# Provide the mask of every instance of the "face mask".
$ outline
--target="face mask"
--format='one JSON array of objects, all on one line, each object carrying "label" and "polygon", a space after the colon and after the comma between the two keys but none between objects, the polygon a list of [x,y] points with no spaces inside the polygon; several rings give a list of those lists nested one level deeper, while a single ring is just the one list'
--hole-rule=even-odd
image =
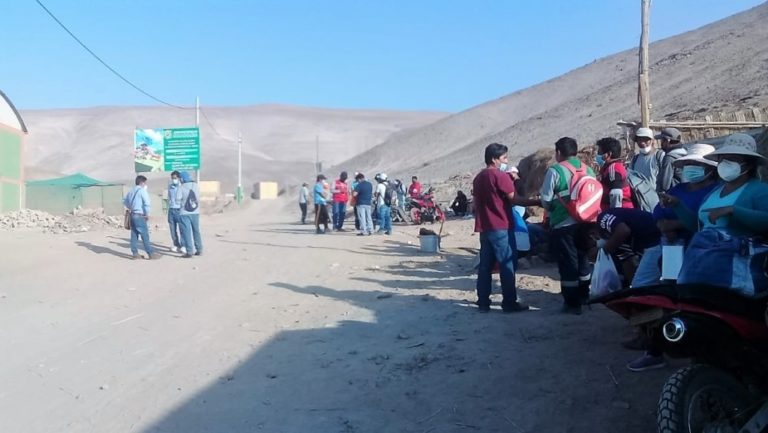
[{"label": "face mask", "polygon": [[640,153],[643,154],[649,154],[651,151],[652,149],[649,145],[648,147],[642,148],[638,148]]},{"label": "face mask", "polygon": [[718,164],[717,171],[720,178],[727,182],[730,182],[736,179],[742,175],[742,167],[740,163],[728,160],[723,160]]},{"label": "face mask", "polygon": [[603,166],[605,164],[605,160],[603,155],[602,154],[598,154],[597,156],[596,154],[596,162],[599,166]]},{"label": "face mask", "polygon": [[701,182],[708,177],[705,171],[705,168],[700,166],[694,166],[690,165],[688,166],[684,166],[682,170],[682,178],[683,182],[696,183]]},{"label": "face mask", "polygon": [[498,170],[505,171],[508,169],[508,164],[506,163],[501,163]]},{"label": "face mask", "polygon": [[146,191],[147,190],[147,186],[145,183],[142,187],[142,189]]},{"label": "face mask", "polygon": [[179,179],[174,178],[173,180],[172,178],[172,182],[174,185],[178,185],[179,183]]}]

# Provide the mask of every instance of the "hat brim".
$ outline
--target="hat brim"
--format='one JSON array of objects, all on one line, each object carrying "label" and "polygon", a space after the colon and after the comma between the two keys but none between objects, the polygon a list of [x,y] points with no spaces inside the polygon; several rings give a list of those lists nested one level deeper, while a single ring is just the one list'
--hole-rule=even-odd
[{"label": "hat brim", "polygon": [[[697,162],[701,163],[715,167],[719,164],[717,161],[706,159],[706,157],[701,155],[688,155],[681,157],[674,161],[672,165],[680,165],[686,162]],[[710,154],[706,155],[707,156]]]},{"label": "hat brim", "polygon": [[655,136],[651,135],[635,135],[635,140],[636,140],[640,138],[644,138],[651,139],[657,138]]},{"label": "hat brim", "polygon": [[755,157],[760,159],[763,164],[768,160],[764,155],[736,146],[724,146],[705,156],[708,159],[716,159],[716,157],[726,155],[739,155]]}]

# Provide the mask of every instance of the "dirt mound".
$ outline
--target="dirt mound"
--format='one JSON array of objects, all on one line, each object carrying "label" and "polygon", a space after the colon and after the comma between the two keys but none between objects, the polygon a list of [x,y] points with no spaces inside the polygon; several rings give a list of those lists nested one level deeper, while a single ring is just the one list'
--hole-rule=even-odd
[{"label": "dirt mound", "polygon": [[7,231],[24,230],[58,234],[89,231],[95,228],[117,228],[122,227],[122,217],[106,215],[102,209],[77,209],[70,214],[63,216],[55,216],[42,211],[25,209],[20,211],[12,212],[0,215],[0,230]]}]

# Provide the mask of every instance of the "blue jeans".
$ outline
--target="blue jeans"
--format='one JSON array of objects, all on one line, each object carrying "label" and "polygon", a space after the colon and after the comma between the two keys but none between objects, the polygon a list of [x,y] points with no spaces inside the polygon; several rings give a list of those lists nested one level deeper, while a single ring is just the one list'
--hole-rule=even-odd
[{"label": "blue jeans", "polygon": [[383,205],[378,206],[379,218],[379,232],[384,232],[388,234],[391,233],[392,228],[391,209],[389,206]]},{"label": "blue jeans", "polygon": [[131,214],[131,221],[132,227],[131,231],[130,246],[131,251],[134,256],[138,255],[138,238],[141,237],[144,249],[147,254],[151,256],[153,252],[150,242],[147,222],[144,217],[144,215],[136,214]]},{"label": "blue jeans", "polygon": [[660,261],[662,257],[662,245],[657,245],[644,250],[643,255],[640,261],[631,284],[631,288],[651,286],[659,284],[661,277],[661,270]]},{"label": "blue jeans", "polygon": [[332,208],[333,216],[333,229],[339,230],[343,228],[343,226],[346,214],[346,203],[342,202],[333,202],[333,210]]},{"label": "blue jeans", "polygon": [[373,232],[372,207],[371,205],[357,205],[357,214],[359,219],[360,227],[360,233],[370,234]]},{"label": "blue jeans", "polygon": [[182,246],[179,234],[181,228],[180,213],[180,209],[176,208],[170,208],[168,211],[168,221],[171,234],[172,242],[174,247],[178,248]]},{"label": "blue jeans", "polygon": [[183,242],[187,254],[202,254],[202,244],[199,226],[199,214],[188,214],[186,215],[181,215],[181,222]]},{"label": "blue jeans", "polygon": [[476,305],[483,306],[490,306],[490,300],[492,281],[492,273],[494,264],[498,263],[499,267],[503,298],[502,307],[512,305],[517,302],[517,298],[514,265],[513,267],[514,255],[513,250],[510,244],[508,230],[494,230],[480,233],[480,261],[478,270],[477,289],[478,300]]}]

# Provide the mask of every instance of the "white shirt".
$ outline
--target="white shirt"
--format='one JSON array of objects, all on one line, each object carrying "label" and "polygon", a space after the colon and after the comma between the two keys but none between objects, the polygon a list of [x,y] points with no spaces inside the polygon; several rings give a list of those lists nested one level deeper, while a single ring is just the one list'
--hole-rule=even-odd
[{"label": "white shirt", "polygon": [[384,205],[384,197],[386,193],[386,183],[381,182],[383,183],[378,183],[377,190],[376,188],[377,200],[377,205],[380,206]]}]

